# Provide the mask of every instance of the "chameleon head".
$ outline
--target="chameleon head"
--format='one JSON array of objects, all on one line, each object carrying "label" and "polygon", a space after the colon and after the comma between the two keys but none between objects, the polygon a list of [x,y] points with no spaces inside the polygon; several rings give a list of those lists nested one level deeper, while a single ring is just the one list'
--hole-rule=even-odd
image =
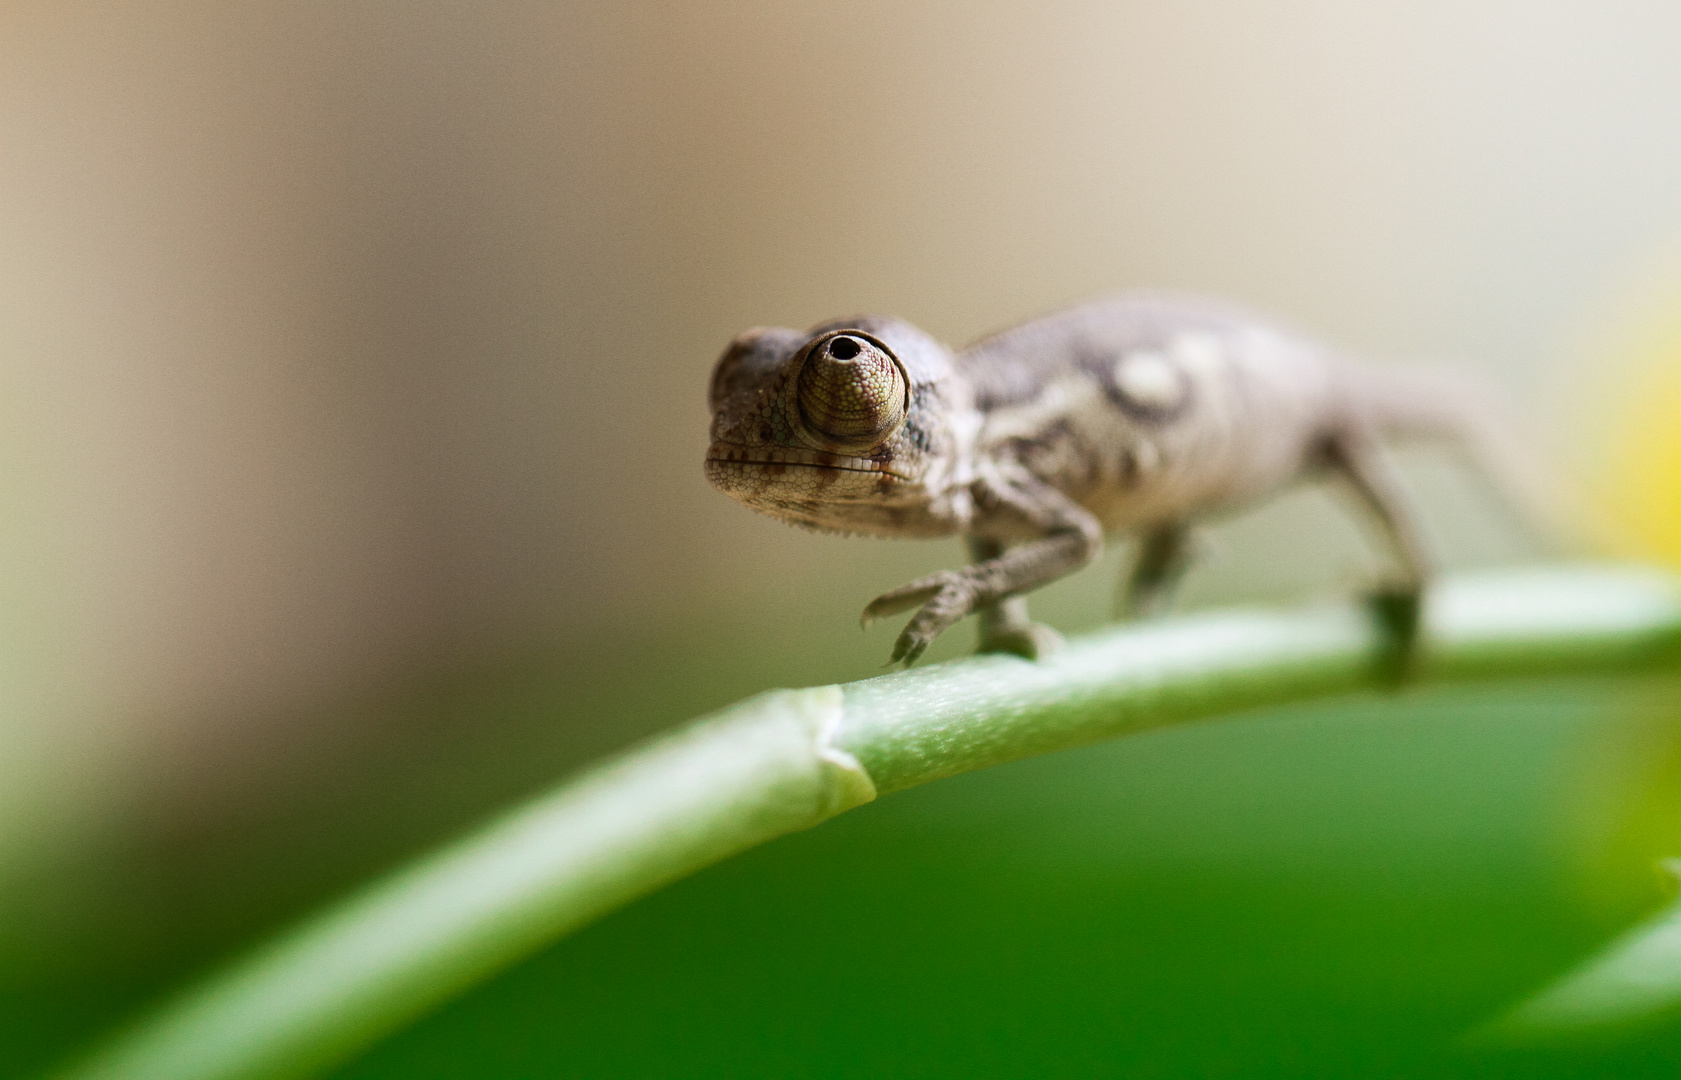
[{"label": "chameleon head", "polygon": [[893,323],[859,320],[855,324],[830,326],[809,334],[779,329],[752,329],[734,339],[715,367],[711,382],[712,442],[706,457],[706,475],[716,488],[756,510],[803,526],[850,531],[872,531],[868,520],[918,473],[914,446],[907,444],[906,431],[914,398],[912,380],[892,342]]}]

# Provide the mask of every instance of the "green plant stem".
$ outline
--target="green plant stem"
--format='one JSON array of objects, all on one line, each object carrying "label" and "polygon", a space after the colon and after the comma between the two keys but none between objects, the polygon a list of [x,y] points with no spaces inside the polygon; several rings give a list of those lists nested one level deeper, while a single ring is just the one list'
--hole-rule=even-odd
[{"label": "green plant stem", "polygon": [[1605,1041],[1672,1015],[1681,998],[1681,900],[1674,900],[1496,1019],[1470,1033],[1465,1041],[1469,1047],[1498,1049],[1505,1046],[1544,1045]]},{"label": "green plant stem", "polygon": [[[1114,736],[1249,708],[1383,685],[1386,637],[1368,608],[1352,603],[1304,611],[1215,613],[1110,629],[1079,640],[1040,664],[1003,656],[976,657],[845,685],[763,694],[601,763],[537,801],[349,899],[189,991],[59,1074],[61,1080],[243,1080],[316,1076],[497,971],[638,896],[756,844],[812,825],[875,797],[935,779]],[[1681,653],[1681,582],[1659,571],[1627,567],[1565,566],[1457,578],[1438,585],[1428,602],[1417,681],[1614,668],[1671,660]]]}]

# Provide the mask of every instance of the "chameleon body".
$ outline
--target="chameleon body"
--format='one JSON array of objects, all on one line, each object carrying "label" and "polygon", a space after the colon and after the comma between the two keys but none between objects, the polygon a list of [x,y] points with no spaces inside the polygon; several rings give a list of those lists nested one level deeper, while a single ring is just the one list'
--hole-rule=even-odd
[{"label": "chameleon body", "polygon": [[1186,563],[1190,527],[1199,519],[1251,503],[1315,471],[1339,476],[1377,523],[1395,559],[1394,578],[1384,586],[1392,610],[1415,612],[1427,561],[1380,445],[1385,437],[1415,433],[1464,434],[1465,414],[1442,388],[1342,362],[1323,347],[1240,311],[1206,300],[1146,294],[1096,302],[1022,324],[954,352],[902,320],[877,315],[836,321],[805,331],[756,327],[734,338],[714,369],[709,397],[713,418],[705,468],[712,485],[758,512],[818,531],[908,537],[967,536],[974,563],[933,574],[885,594],[866,607],[865,620],[917,608],[895,645],[893,661],[913,662],[939,633],[967,614],[981,615],[981,648],[1036,656],[1056,645],[1055,632],[1027,620],[1025,594],[1092,561],[1108,533],[1138,535],[1141,551],[1123,596],[1128,615],[1159,609]]}]

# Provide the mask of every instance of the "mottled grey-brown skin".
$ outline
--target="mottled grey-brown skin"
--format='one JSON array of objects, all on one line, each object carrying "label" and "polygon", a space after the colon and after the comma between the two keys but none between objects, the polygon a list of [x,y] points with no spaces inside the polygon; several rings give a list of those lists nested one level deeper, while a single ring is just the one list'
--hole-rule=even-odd
[{"label": "mottled grey-brown skin", "polygon": [[1124,295],[1030,321],[954,353],[901,319],[873,316],[837,321],[806,331],[758,328],[736,337],[715,367],[709,396],[713,419],[705,472],[714,486],[753,509],[792,524],[829,532],[912,537],[966,535],[975,561],[963,569],[934,573],[879,597],[865,609],[865,620],[918,608],[896,643],[892,659],[913,662],[939,633],[967,614],[980,613],[982,649],[1039,656],[1060,639],[1027,619],[1024,594],[1080,568],[1099,554],[1106,533],[1139,535],[1142,549],[1126,590],[1125,611],[1136,616],[1159,608],[1186,563],[1188,528],[1200,518],[1255,501],[1314,471],[1340,476],[1379,525],[1396,559],[1381,605],[1409,645],[1427,562],[1379,442],[1394,434],[1466,434],[1466,414],[1440,386],[1338,362],[1322,347],[1210,300],[1154,295]]}]

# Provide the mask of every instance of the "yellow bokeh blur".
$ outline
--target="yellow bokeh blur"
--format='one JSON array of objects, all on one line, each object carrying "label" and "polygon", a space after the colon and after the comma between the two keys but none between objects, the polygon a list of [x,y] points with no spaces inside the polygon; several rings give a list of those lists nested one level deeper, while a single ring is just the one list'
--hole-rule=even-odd
[{"label": "yellow bokeh blur", "polygon": [[1624,325],[1565,380],[1565,391],[1577,390],[1575,401],[1591,403],[1585,460],[1594,508],[1603,518],[1597,530],[1609,546],[1621,554],[1681,565],[1681,276],[1676,277],[1624,321]]}]

